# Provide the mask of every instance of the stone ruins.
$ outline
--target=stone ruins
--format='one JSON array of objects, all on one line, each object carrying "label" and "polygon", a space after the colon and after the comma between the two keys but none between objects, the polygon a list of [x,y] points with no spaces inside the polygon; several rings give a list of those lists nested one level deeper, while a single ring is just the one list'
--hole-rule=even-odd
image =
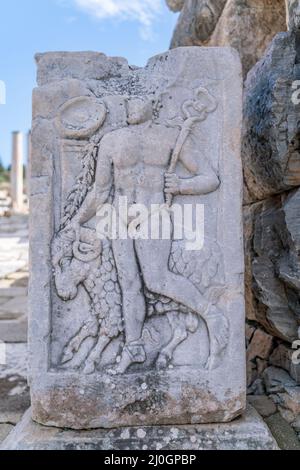
[{"label": "stone ruins", "polygon": [[19,213],[23,211],[23,189],[24,191],[23,182],[23,137],[22,133],[18,132],[14,132],[12,136],[13,142],[12,166],[11,171],[11,189],[12,207],[13,211]]}]

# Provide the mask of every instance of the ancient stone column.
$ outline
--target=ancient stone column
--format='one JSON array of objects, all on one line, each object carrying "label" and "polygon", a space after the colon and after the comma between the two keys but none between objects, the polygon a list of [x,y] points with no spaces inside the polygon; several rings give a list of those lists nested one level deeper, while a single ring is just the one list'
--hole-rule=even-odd
[{"label": "ancient stone column", "polygon": [[27,157],[26,176],[26,192],[28,200],[29,200],[30,196],[30,175],[31,155],[32,150],[31,139],[31,131],[29,131],[27,135]]},{"label": "ancient stone column", "polygon": [[21,132],[14,132],[12,135],[12,154],[11,177],[11,185],[12,207],[14,212],[21,212],[23,208],[23,136]]}]

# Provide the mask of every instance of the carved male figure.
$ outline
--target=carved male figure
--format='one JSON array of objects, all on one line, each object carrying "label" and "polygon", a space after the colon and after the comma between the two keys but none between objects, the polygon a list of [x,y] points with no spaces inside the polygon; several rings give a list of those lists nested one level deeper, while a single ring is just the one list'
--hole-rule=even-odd
[{"label": "carved male figure", "polygon": [[[153,204],[164,205],[166,195],[199,195],[214,192],[220,185],[218,177],[209,164],[201,158],[201,154],[181,152],[179,161],[190,174],[190,178],[179,178],[175,173],[167,173],[173,149],[179,135],[179,130],[154,120],[152,114],[152,103],[141,99],[128,100],[128,127],[110,132],[102,139],[99,149],[94,191],[90,192],[72,223],[78,226],[89,221],[108,200],[113,190],[113,203],[116,209],[119,205],[119,198],[127,197],[128,205],[141,204],[150,209]],[[126,343],[116,372],[123,373],[134,363],[143,363],[146,359],[145,351],[142,342],[142,333],[146,315],[146,302],[144,294],[145,288],[154,294],[170,298],[201,316],[206,322],[210,339],[210,365],[211,367],[228,339],[228,326],[226,317],[209,303],[191,281],[169,270],[169,261],[172,241],[170,235],[170,240],[117,239],[112,241],[113,252],[117,269],[122,295]]]}]

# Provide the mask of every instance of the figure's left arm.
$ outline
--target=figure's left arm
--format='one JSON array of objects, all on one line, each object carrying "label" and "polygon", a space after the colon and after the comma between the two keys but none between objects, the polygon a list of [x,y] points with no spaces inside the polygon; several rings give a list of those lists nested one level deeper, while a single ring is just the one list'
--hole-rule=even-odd
[{"label": "figure's left arm", "polygon": [[181,156],[180,161],[186,169],[190,172],[192,176],[188,178],[180,178],[174,173],[166,173],[166,188],[165,190],[166,194],[179,195],[204,195],[216,191],[220,185],[220,181],[218,176],[209,163],[206,161],[201,164],[201,155],[198,159],[190,153]]}]

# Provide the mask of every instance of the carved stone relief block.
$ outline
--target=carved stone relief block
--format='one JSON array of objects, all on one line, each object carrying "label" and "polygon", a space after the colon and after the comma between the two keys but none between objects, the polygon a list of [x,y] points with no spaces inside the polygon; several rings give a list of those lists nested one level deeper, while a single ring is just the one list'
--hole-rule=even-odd
[{"label": "carved stone relief block", "polygon": [[[30,310],[31,386],[33,418],[41,424],[80,429],[134,425],[179,424],[229,421],[242,413],[245,407],[245,375],[242,204],[242,177],[240,147],[242,86],[241,67],[237,54],[232,49],[210,49],[194,47],[174,50],[152,58],[145,68],[129,67],[125,60],[94,53],[53,53],[38,55],[38,88],[34,91],[32,176],[31,215],[31,291]],[[99,233],[100,213],[106,206],[112,210],[111,231],[116,217],[120,231],[126,229],[128,237]],[[140,232],[153,217],[160,222],[163,218],[167,229],[153,237],[152,224],[145,237]],[[185,218],[181,237],[175,237],[177,222],[175,208],[192,218],[188,231]],[[137,206],[148,214],[134,221],[131,209]],[[192,243],[191,232],[199,238],[197,247]],[[135,221],[135,236],[129,235]]]}]

